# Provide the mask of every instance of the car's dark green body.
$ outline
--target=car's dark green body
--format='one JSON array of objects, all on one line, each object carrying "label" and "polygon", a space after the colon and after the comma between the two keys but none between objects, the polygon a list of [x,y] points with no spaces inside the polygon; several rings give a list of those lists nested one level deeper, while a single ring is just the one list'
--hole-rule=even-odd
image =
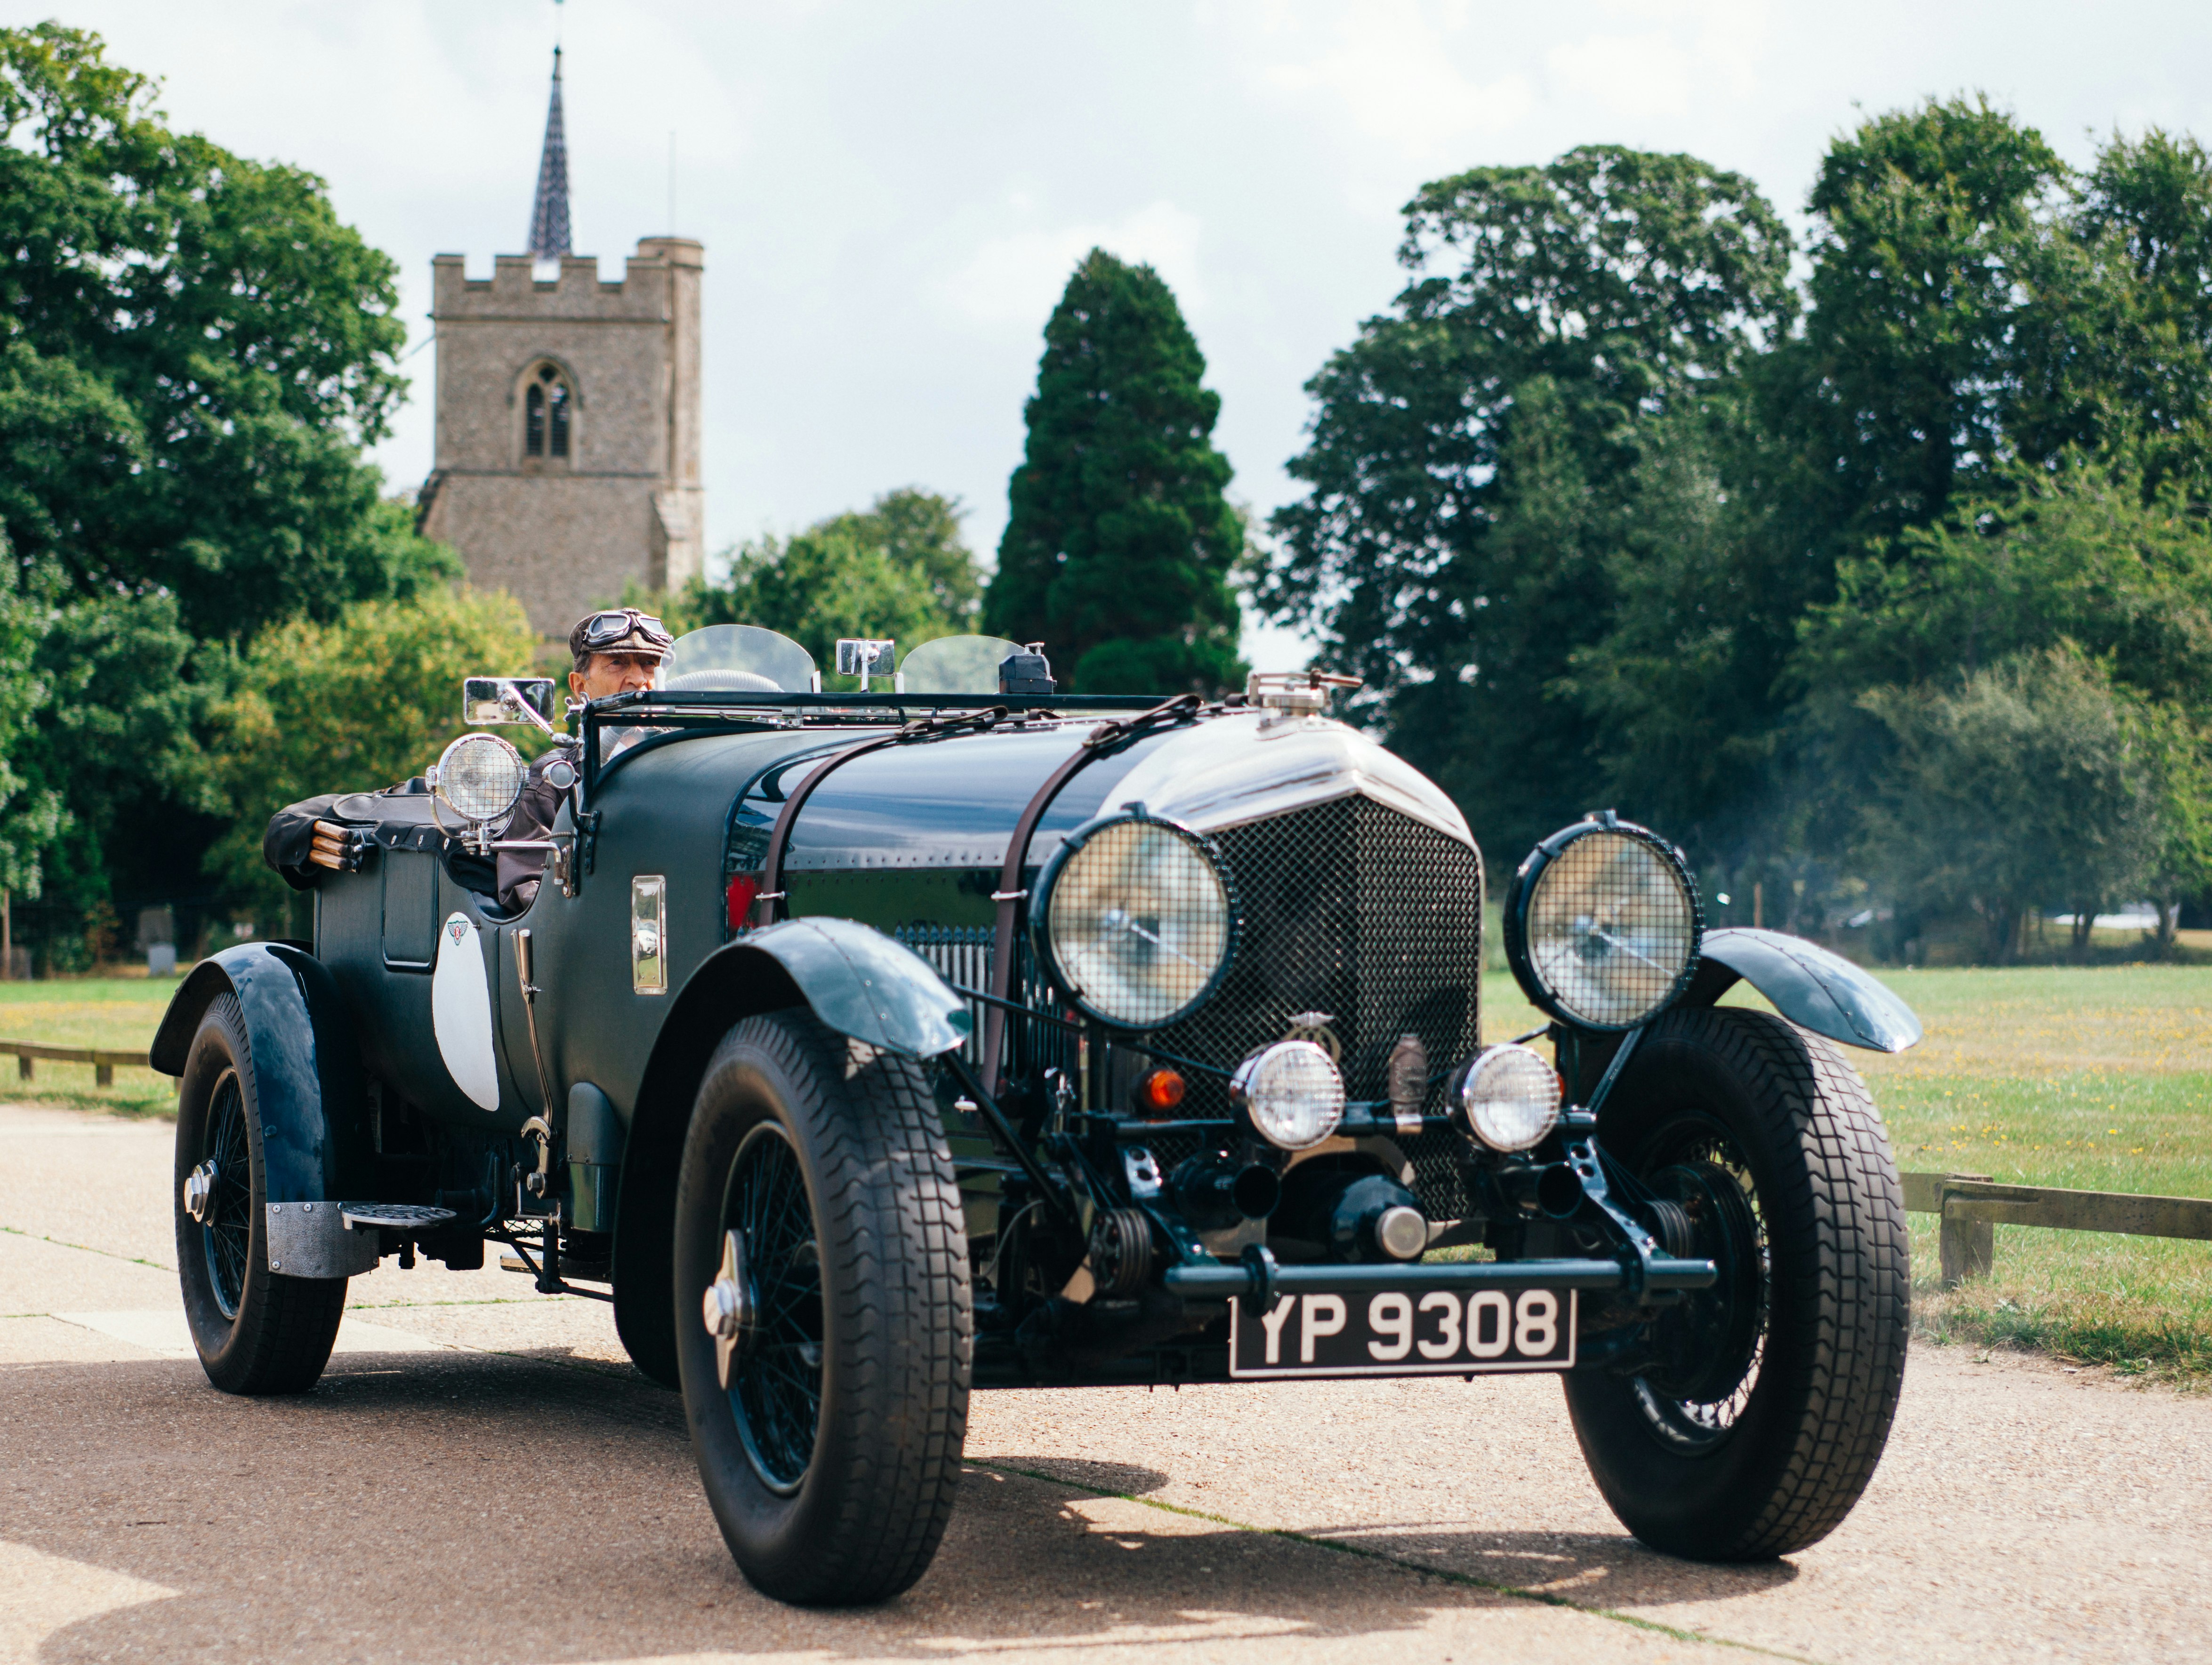
[{"label": "car's dark green body", "polygon": [[[649,1369],[666,1353],[669,1205],[699,1073],[720,1038],[744,1015],[803,1004],[847,1033],[924,1057],[944,1050],[912,1039],[949,1018],[970,1031],[963,1052],[975,1061],[986,1010],[895,952],[872,979],[825,939],[732,916],[731,881],[755,878],[787,795],[823,761],[890,732],[850,709],[831,721],[789,727],[696,713],[694,728],[653,732],[592,773],[553,830],[564,857],[528,909],[510,918],[429,839],[380,845],[358,871],[316,875],[314,959],[328,973],[315,1023],[358,1051],[361,1090],[332,1089],[328,1060],[297,1073],[298,1119],[343,1125],[325,1192],[450,1208],[458,1218],[421,1246],[457,1265],[477,1265],[482,1240],[552,1218],[571,1277],[611,1280],[624,1338]],[[1185,1289],[1294,1223],[1182,1221],[1173,1190],[1139,1200],[1120,1168],[1133,1149],[1166,1174],[1209,1151],[1254,1153],[1215,1072],[1192,1071],[1190,1102],[1165,1123],[1147,1123],[1127,1107],[1129,1082],[1155,1055],[1188,1057],[1217,1072],[1316,1016],[1340,1050],[1351,1110],[1333,1162],[1406,1187],[1431,1223],[1432,1245],[1482,1241],[1536,1253],[1548,1234],[1497,1214],[1478,1169],[1485,1157],[1450,1122],[1444,1083],[1478,1044],[1481,863],[1456,809],[1431,784],[1350,729],[1316,718],[1217,707],[1127,735],[1054,790],[1025,848],[1028,885],[1068,833],[1141,790],[1153,810],[1214,837],[1239,892],[1244,936],[1226,979],[1198,1013],[1164,1032],[1132,1037],[1048,1021],[1011,1023],[1000,1096],[1027,1139],[1059,1140],[1060,1170],[1084,1212],[1139,1202],[1179,1247]],[[1007,843],[1041,784],[1093,735],[1100,718],[1043,711],[1030,723],[878,748],[825,774],[792,826],[783,871],[785,918],[847,922],[912,948],[957,985],[983,987]],[[1218,1302],[1193,1300],[1185,1336],[1163,1351],[1158,1333],[1115,1363],[1086,1343],[1079,1367],[1011,1341],[1027,1312],[978,1278],[979,1381],[1221,1374]],[[498,1104],[472,1102],[441,1056],[432,996],[439,932],[458,918],[474,929],[490,1003]],[[979,1262],[998,1229],[1006,1188],[1030,1196],[1005,1144],[943,1067],[935,1075]],[[227,963],[270,979],[258,957],[295,952],[248,945],[206,965],[182,991],[155,1051],[175,1064]],[[631,882],[642,875],[665,881],[661,989],[640,992],[631,966]],[[1391,1049],[1414,1035],[1426,1058],[1417,1105],[1387,1103]],[[1030,1009],[1066,1015],[1024,941],[1010,989]],[[525,1133],[533,1117],[550,1127],[544,1194],[521,1185],[542,1156]],[[866,1009],[902,1000],[918,1028],[869,1029]],[[1292,1260],[1334,1258],[1311,1225],[1279,1247]],[[524,932],[532,942],[537,1058],[517,949]],[[1052,1288],[1083,1259],[1079,1240],[1030,1280]],[[384,802],[386,815],[432,819],[428,798]],[[1048,1068],[1071,1083],[1055,1103],[1043,1084]],[[267,1087],[282,1104],[285,1072],[269,1069]]]},{"label": "car's dark green body", "polygon": [[[1528,899],[1560,851],[1643,850],[1681,921],[1663,990],[1612,1028],[1552,1003],[1553,1057],[1480,1042],[1483,863],[1458,806],[1361,733],[1320,717],[1319,680],[1215,704],[836,696],[678,677],[678,686],[584,706],[547,839],[506,843],[550,859],[533,899],[497,903],[492,822],[461,832],[419,789],[293,806],[270,826],[270,859],[315,896],[313,942],[238,945],[192,969],[163,1021],[152,1061],[179,1076],[179,1271],[203,1365],[229,1392],[297,1391],[328,1357],[346,1278],[397,1253],[475,1268],[496,1241],[539,1288],[605,1297],[640,1369],[683,1392],[710,1505],[747,1576],[791,1601],[877,1601],[919,1577],[950,1510],[969,1386],[1559,1370],[1600,1489],[1635,1531],[1679,1552],[1731,1558],[1787,1552],[1831,1529],[1870,1475],[1901,1380],[1905,1285],[1895,1170],[1863,1085],[1815,1035],[1893,1052],[1918,1038],[1912,1015],[1868,975],[1813,945],[1762,931],[1705,931],[1680,851],[1605,811],[1540,845],[1506,896],[1507,951],[1532,999],[1554,1000],[1528,961]],[[1212,946],[1154,1028],[1112,1028],[1063,976],[1056,883],[1089,863],[1067,920],[1139,961],[1202,912]],[[1570,966],[1637,949],[1607,893],[1565,892]],[[1839,1406],[1860,1432],[1841,1467],[1798,1460]],[[1502,1065],[1538,1119],[1516,1138],[1480,1079]],[[1181,860],[1202,873],[1200,914],[1149,893]],[[1307,1083],[1269,1107],[1248,1076],[1288,1058]],[[1782,1014],[1702,1011],[1743,977]],[[240,1117],[259,1155],[245,1208]]]}]

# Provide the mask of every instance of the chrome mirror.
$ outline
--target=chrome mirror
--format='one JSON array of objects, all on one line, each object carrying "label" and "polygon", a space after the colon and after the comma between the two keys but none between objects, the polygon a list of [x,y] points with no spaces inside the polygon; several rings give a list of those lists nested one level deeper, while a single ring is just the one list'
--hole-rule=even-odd
[{"label": "chrome mirror", "polygon": [[854,676],[864,680],[878,676],[891,676],[895,671],[895,641],[888,639],[840,638],[836,643],[836,671],[839,675]]},{"label": "chrome mirror", "polygon": [[530,724],[550,733],[556,704],[556,683],[548,678],[470,677],[464,680],[462,706],[463,723],[474,727],[517,723]]}]

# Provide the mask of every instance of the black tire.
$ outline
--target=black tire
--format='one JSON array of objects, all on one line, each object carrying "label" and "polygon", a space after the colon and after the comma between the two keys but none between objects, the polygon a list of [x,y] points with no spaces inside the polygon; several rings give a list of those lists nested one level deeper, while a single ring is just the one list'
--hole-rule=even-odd
[{"label": "black tire", "polygon": [[[709,1503],[738,1566],[763,1593],[794,1604],[843,1606],[882,1601],[910,1587],[928,1567],[951,1515],[960,1468],[970,1376],[972,1320],[963,1217],[938,1111],[918,1065],[838,1036],[802,1009],[748,1018],[732,1029],[706,1068],[681,1162],[675,1217],[674,1296],[678,1360],[694,1448]],[[723,1388],[702,1303],[721,1270],[726,1231],[742,1229],[754,1320]]]},{"label": "black tire", "polygon": [[[180,1084],[172,1194],[183,1303],[197,1353],[210,1382],[223,1392],[247,1395],[294,1394],[313,1388],[325,1366],[343,1317],[347,1279],[304,1279],[273,1272],[267,1267],[265,1174],[255,1073],[242,1016],[235,997],[226,992],[210,1005],[191,1044]],[[212,1157],[218,1167],[204,1221],[186,1211],[184,1188],[197,1168]]]},{"label": "black tire", "polygon": [[1596,1370],[1566,1376],[1569,1411],[1593,1477],[1614,1514],[1641,1540],[1668,1553],[1714,1562],[1765,1559],[1801,1550],[1826,1536],[1856,1504],[1881,1458],[1900,1392],[1909,1327],[1909,1268],[1901,1192],[1884,1127],[1863,1084],[1832,1045],[1763,1011],[1705,1009],[1669,1012],[1648,1030],[1601,1111],[1601,1146],[1688,1219],[1693,1253],[1723,1261],[1723,1283],[1661,1319],[1662,1363],[1632,1379]]}]

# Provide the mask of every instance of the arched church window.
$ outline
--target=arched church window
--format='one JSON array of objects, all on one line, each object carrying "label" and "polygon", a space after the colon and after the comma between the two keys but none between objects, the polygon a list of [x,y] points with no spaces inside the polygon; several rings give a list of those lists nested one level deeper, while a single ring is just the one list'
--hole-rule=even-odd
[{"label": "arched church window", "polygon": [[526,388],[525,401],[525,455],[566,458],[570,454],[572,395],[566,381],[552,365],[541,367]]}]

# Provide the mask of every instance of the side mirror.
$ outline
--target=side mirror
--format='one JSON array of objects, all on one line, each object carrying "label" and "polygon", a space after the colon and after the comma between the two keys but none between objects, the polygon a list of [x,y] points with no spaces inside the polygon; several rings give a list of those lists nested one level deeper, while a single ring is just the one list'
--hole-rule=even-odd
[{"label": "side mirror", "polygon": [[878,676],[890,676],[895,674],[895,641],[890,639],[842,638],[836,642],[836,674],[866,679]]},{"label": "side mirror", "polygon": [[550,732],[556,704],[556,684],[550,679],[530,678],[471,677],[464,680],[461,717],[465,724],[477,727],[503,724],[531,724]]}]

